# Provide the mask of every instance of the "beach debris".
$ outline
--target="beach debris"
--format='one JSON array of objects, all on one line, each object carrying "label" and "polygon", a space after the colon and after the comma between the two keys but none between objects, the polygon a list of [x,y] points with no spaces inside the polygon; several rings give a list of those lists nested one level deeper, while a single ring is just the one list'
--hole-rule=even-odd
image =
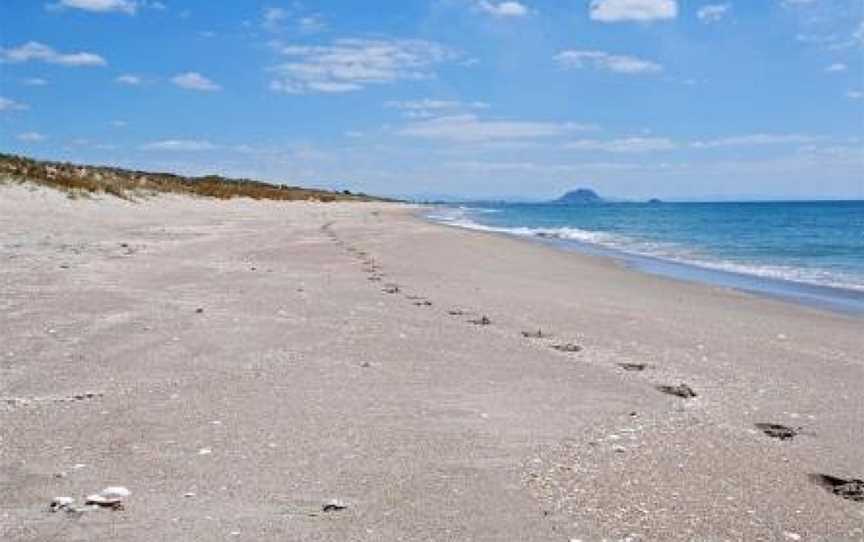
[{"label": "beach debris", "polygon": [[204,309],[199,307],[194,311],[198,314],[200,314],[204,312]]},{"label": "beach debris", "polygon": [[697,396],[696,392],[688,385],[684,383],[681,383],[677,385],[661,385],[657,386],[658,391],[686,399],[693,398]]},{"label": "beach debris", "polygon": [[395,294],[400,292],[400,289],[398,285],[387,285],[381,290],[385,293],[390,294]]},{"label": "beach debris", "polygon": [[346,509],[347,505],[342,501],[338,499],[331,499],[322,506],[322,511],[327,513],[332,512],[340,511]]},{"label": "beach debris", "polygon": [[755,423],[755,427],[762,431],[767,436],[781,440],[790,440],[797,436],[801,428],[797,429],[780,424],[770,423]]},{"label": "beach debris", "polygon": [[578,344],[572,343],[563,343],[561,344],[557,344],[551,345],[551,348],[556,350],[560,352],[565,352],[574,353],[579,352],[584,348]]},{"label": "beach debris", "polygon": [[447,311],[448,314],[452,316],[460,316],[465,314],[464,310],[458,309],[452,309]]},{"label": "beach debris", "polygon": [[49,511],[55,512],[61,510],[67,509],[72,506],[74,502],[74,498],[66,496],[62,496],[53,498],[49,506]]},{"label": "beach debris", "polygon": [[93,506],[115,510],[124,510],[123,500],[131,495],[131,492],[126,488],[122,486],[110,486],[105,488],[97,494],[93,494],[86,497],[85,504]]},{"label": "beach debris", "polygon": [[367,361],[365,361],[360,364],[361,369],[362,368],[369,368],[371,367],[371,363]]},{"label": "beach debris", "polygon": [[212,454],[212,449],[207,447],[199,449],[198,454],[199,455],[208,455]]},{"label": "beach debris", "polygon": [[832,493],[842,498],[858,502],[864,502],[864,480],[858,479],[845,479],[823,474],[812,474],[810,477],[811,481],[823,487]]},{"label": "beach debris", "polygon": [[522,331],[521,334],[524,338],[531,338],[540,339],[545,337],[549,337],[549,335],[543,333],[542,329],[538,329],[537,331]]},{"label": "beach debris", "polygon": [[485,315],[483,315],[479,318],[469,320],[469,323],[471,323],[475,325],[485,326],[491,324],[491,320]]},{"label": "beach debris", "polygon": [[196,493],[194,492],[188,492],[184,493],[184,495],[185,498],[192,498],[196,496]]},{"label": "beach debris", "polygon": [[74,506],[75,498],[63,496],[61,497],[55,497],[50,504],[48,510],[52,513],[63,512],[72,517],[80,517],[85,511],[85,509]]},{"label": "beach debris", "polygon": [[634,363],[627,362],[623,363],[619,363],[618,366],[626,371],[639,372],[643,371],[647,368],[647,364],[643,363]]},{"label": "beach debris", "polygon": [[416,306],[432,306],[432,302],[428,300],[423,300],[421,301],[417,301],[413,303]]},{"label": "beach debris", "polygon": [[36,403],[59,403],[90,400],[101,398],[104,394],[101,392],[95,392],[89,391],[87,392],[81,392],[66,396],[60,397],[0,397],[0,403],[5,403],[12,406],[25,405]]}]

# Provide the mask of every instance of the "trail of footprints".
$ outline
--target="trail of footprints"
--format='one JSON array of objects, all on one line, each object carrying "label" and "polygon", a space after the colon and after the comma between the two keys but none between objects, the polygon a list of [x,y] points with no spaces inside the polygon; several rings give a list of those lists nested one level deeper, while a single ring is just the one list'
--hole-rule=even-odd
[{"label": "trail of footprints", "polygon": [[[367,275],[367,280],[374,283],[382,283],[381,292],[387,295],[401,295],[417,307],[432,307],[434,303],[426,297],[405,293],[399,284],[392,282],[385,282],[386,275],[379,264],[365,251],[342,240],[332,229],[332,223],[326,223],[321,229],[330,240],[360,262],[362,271]],[[848,479],[824,474],[809,474],[809,480],[839,497],[856,502],[864,502],[864,480],[853,478]],[[521,337],[545,346],[557,352],[567,355],[577,354],[583,351],[583,347],[573,342],[557,341],[551,333],[542,329],[521,331]],[[793,428],[781,424],[766,422],[760,422],[753,425],[766,436],[782,441],[790,441],[804,432],[802,427]],[[448,316],[466,318],[465,322],[478,327],[493,326],[493,321],[488,315],[462,308],[452,308],[445,311]],[[699,396],[688,384],[682,382],[677,384],[667,384],[654,386],[659,391],[686,401]],[[651,368],[647,363],[623,362],[616,365],[625,372],[643,372]]]}]

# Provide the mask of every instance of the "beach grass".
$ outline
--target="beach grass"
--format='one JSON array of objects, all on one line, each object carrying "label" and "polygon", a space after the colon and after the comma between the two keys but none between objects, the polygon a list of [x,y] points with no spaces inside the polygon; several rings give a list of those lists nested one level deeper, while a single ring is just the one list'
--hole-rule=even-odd
[{"label": "beach grass", "polygon": [[164,193],[181,194],[220,199],[243,197],[258,200],[307,201],[331,202],[336,201],[384,201],[384,199],[347,191],[335,191],[307,188],[282,184],[274,184],[248,179],[236,179],[213,175],[194,177],[184,176],[172,173],[139,171],[105,166],[94,166],[37,160],[21,156],[0,153],[0,179],[22,182],[29,182],[64,191],[72,198],[97,194],[106,194],[127,200],[134,200]]}]

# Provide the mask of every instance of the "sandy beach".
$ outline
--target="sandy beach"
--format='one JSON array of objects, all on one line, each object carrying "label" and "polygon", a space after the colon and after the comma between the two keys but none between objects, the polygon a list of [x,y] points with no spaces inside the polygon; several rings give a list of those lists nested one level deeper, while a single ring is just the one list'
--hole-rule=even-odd
[{"label": "sandy beach", "polygon": [[[13,541],[178,540],[563,540],[864,540],[864,503],[834,495],[820,474],[845,479],[864,479],[864,323],[861,319],[718,288],[641,274],[611,261],[493,234],[461,230],[422,221],[414,207],[395,204],[222,201],[168,195],[133,203],[110,197],[73,200],[51,189],[0,184],[0,539]],[[48,510],[54,497],[72,497],[77,505],[106,486],[127,487],[122,509]],[[793,430],[789,438],[773,438],[754,424],[778,423]],[[696,397],[682,398],[657,388],[686,384]]]}]

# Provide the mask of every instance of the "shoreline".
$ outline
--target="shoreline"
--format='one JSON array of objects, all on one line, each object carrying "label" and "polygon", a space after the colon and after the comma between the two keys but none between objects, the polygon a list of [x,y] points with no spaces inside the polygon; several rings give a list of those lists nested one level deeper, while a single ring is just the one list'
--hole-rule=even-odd
[{"label": "shoreline", "polygon": [[[11,540],[169,539],[174,540],[524,540],[861,539],[864,508],[814,482],[814,475],[863,478],[860,385],[864,377],[860,319],[724,289],[644,274],[612,260],[426,222],[410,206],[372,203],[289,203],[163,197],[135,204],[111,199],[76,201],[43,189],[0,186],[0,286],[2,290],[0,381],[0,534]],[[81,497],[113,484],[131,489],[123,511],[91,510],[76,518],[46,509],[54,496]],[[762,432],[760,422],[793,428],[795,437],[781,441]],[[657,388],[687,386],[696,397],[681,398]],[[332,498],[346,504],[344,510],[322,510]]]},{"label": "shoreline", "polygon": [[631,269],[656,276],[715,287],[727,287],[741,292],[851,316],[864,317],[864,291],[830,285],[823,285],[800,281],[764,276],[703,265],[621,250],[587,242],[569,239],[557,239],[522,235],[501,230],[487,229],[481,223],[478,228],[446,222],[428,215],[434,207],[429,207],[427,211],[422,211],[415,214],[419,219],[449,227],[504,236],[512,239],[543,244],[561,250],[611,259]]}]

